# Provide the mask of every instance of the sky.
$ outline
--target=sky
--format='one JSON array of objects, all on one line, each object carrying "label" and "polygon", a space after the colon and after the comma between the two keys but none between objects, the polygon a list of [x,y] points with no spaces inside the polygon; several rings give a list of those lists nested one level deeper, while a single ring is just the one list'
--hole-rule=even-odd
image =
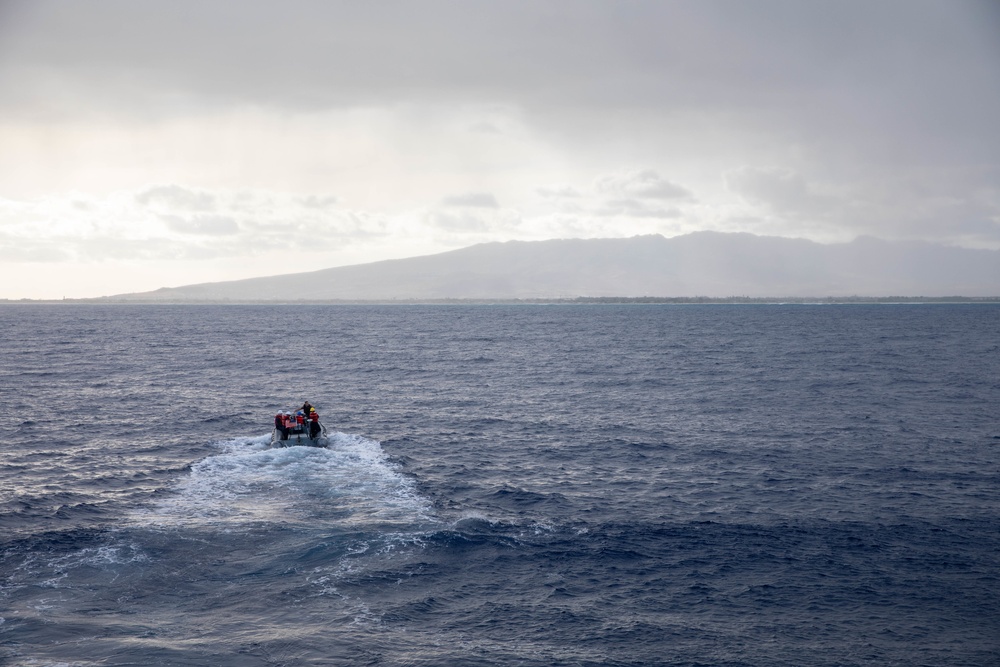
[{"label": "sky", "polygon": [[310,270],[440,252],[490,241],[623,237],[711,230],[845,242],[862,235],[1000,250],[1000,3],[989,0],[690,0],[270,1],[0,0],[0,298],[80,298]]}]

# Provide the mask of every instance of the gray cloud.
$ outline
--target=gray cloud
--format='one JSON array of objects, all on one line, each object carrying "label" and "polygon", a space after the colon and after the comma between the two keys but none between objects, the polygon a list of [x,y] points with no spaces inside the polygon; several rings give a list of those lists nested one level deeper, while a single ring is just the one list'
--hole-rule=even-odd
[{"label": "gray cloud", "polygon": [[830,201],[813,193],[801,175],[785,169],[742,167],[724,174],[724,179],[728,188],[752,201],[764,204],[784,212],[812,212],[830,205]]},{"label": "gray cloud", "polygon": [[671,219],[681,217],[680,209],[672,208],[666,209],[649,207],[645,202],[634,199],[619,199],[606,201],[603,206],[595,211],[596,215],[603,217],[625,216],[635,218],[646,218]]},{"label": "gray cloud", "polygon": [[573,199],[581,197],[582,193],[577,189],[568,185],[537,187],[536,192],[543,197],[552,199],[565,198],[569,198]]},{"label": "gray cloud", "polygon": [[489,230],[490,226],[489,222],[475,215],[467,213],[455,214],[436,212],[429,215],[428,220],[430,224],[441,229],[452,232],[470,233],[471,232],[484,232]]},{"label": "gray cloud", "polygon": [[471,125],[469,128],[470,131],[476,133],[490,135],[499,135],[503,134],[502,130],[494,124],[487,121],[481,121]]},{"label": "gray cloud", "polygon": [[442,201],[442,205],[450,207],[492,208],[493,209],[500,207],[494,195],[490,193],[468,193],[466,194],[446,197]]},{"label": "gray cloud", "polygon": [[182,233],[215,236],[226,236],[238,234],[240,230],[239,226],[233,218],[227,216],[211,215],[200,215],[188,217],[173,215],[162,215],[161,217],[171,230]]},{"label": "gray cloud", "polygon": [[[222,244],[211,244],[207,246],[200,246],[165,238],[155,238],[151,244],[149,239],[128,239],[104,237],[95,238],[23,239],[6,238],[0,235],[0,252],[4,252],[12,263],[49,263],[56,264],[78,261],[103,262],[119,260],[131,261],[142,260],[213,258],[232,254],[232,249]],[[68,282],[66,287],[71,287],[73,282]]]},{"label": "gray cloud", "polygon": [[[7,3],[0,60],[39,72],[65,72],[71,81],[85,81],[135,102],[150,93],[163,103],[162,91],[179,91],[221,102],[235,100],[302,107],[410,100],[423,96],[515,100],[522,104],[622,106],[768,107],[777,102],[817,105],[858,98],[858,91],[879,103],[867,113],[880,113],[880,106],[919,100],[961,116],[976,111],[955,108],[958,92],[970,103],[997,99],[989,78],[996,68],[998,13],[988,2],[908,0],[820,4],[773,0],[748,3],[736,0],[615,3],[581,0],[557,0],[543,4],[521,0],[470,5],[457,0],[394,4],[390,12],[378,4],[312,0],[276,4],[259,0],[209,4],[186,0],[163,4],[97,0],[85,4],[26,0]],[[925,110],[915,106],[905,118],[920,118]],[[936,91],[951,92],[944,101],[935,101]]]},{"label": "gray cloud", "polygon": [[596,189],[600,192],[626,197],[631,197],[657,199],[689,199],[692,195],[687,189],[663,179],[656,171],[649,169],[600,177],[595,184]]},{"label": "gray cloud", "polygon": [[54,245],[49,238],[26,238],[0,232],[0,251],[3,255],[6,263],[13,264],[42,263],[59,263],[71,261],[76,258],[72,250],[64,244]]},{"label": "gray cloud", "polygon": [[841,184],[826,184],[828,191],[841,190],[838,195],[817,192],[817,188],[799,173],[777,168],[742,167],[724,174],[726,187],[774,216],[772,222],[783,233],[806,229],[845,230],[857,235],[873,235],[890,239],[922,239],[937,242],[961,243],[974,246],[995,247],[1000,239],[1000,198],[994,189],[981,190],[972,196],[955,196],[955,183],[920,180],[920,185],[877,182],[846,188]]},{"label": "gray cloud", "polygon": [[310,195],[301,199],[301,204],[307,208],[322,209],[328,209],[334,207],[338,204],[338,198],[333,196],[320,196]]},{"label": "gray cloud", "polygon": [[136,202],[142,205],[160,205],[171,209],[195,211],[212,211],[215,207],[215,197],[209,193],[196,191],[176,185],[169,185],[150,188],[139,193],[135,197]]},{"label": "gray cloud", "polygon": [[97,0],[86,3],[23,0],[5,3],[0,22],[0,108],[32,115],[127,111],[150,116],[176,115],[203,106],[259,105],[293,109],[358,107],[416,101],[510,103],[528,111],[530,122],[573,143],[599,128],[605,139],[629,135],[629,114],[649,112],[666,119],[689,113],[783,144],[792,144],[840,169],[919,162],[931,164],[977,162],[995,164],[1000,150],[1000,39],[1000,11],[995,3],[974,1],[888,0],[877,2],[802,3],[789,0],[689,0],[624,3],[572,0],[537,3],[524,0],[470,4],[453,0],[393,4],[391,12],[377,3],[307,0],[278,4],[263,1],[138,3],[122,0]]}]

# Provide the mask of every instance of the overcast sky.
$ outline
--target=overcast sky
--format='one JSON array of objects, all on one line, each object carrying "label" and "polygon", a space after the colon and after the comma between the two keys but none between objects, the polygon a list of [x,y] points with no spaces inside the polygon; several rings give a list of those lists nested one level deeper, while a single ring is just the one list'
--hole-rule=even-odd
[{"label": "overcast sky", "polygon": [[0,298],[84,297],[322,268],[437,252],[495,240],[676,235],[698,230],[741,231],[837,243],[862,235],[1000,249],[1000,3],[991,0],[725,1],[542,1],[280,2],[0,0]]}]

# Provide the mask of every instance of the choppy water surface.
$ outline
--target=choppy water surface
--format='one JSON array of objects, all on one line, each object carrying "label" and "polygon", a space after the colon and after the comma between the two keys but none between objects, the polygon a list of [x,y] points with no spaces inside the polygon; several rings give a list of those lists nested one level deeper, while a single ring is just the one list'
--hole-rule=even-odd
[{"label": "choppy water surface", "polygon": [[[186,307],[0,306],[0,401],[7,420],[0,453],[0,664],[21,665],[986,665],[1000,663],[1000,307],[987,305],[881,306],[480,306]],[[310,399],[335,434],[332,449],[268,449],[271,416]]]}]

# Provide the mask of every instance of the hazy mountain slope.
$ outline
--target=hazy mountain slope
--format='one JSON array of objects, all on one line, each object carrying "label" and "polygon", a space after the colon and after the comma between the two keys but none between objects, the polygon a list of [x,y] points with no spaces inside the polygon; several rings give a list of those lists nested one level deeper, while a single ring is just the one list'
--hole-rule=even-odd
[{"label": "hazy mountain slope", "polygon": [[114,297],[127,300],[268,300],[514,298],[596,296],[944,296],[948,295],[983,296],[1000,294],[1000,251],[971,250],[918,243],[891,243],[865,237],[846,244],[824,245],[800,239],[702,232],[668,239],[658,235],[618,239],[562,240],[481,244],[440,254],[293,274],[187,286]]}]

